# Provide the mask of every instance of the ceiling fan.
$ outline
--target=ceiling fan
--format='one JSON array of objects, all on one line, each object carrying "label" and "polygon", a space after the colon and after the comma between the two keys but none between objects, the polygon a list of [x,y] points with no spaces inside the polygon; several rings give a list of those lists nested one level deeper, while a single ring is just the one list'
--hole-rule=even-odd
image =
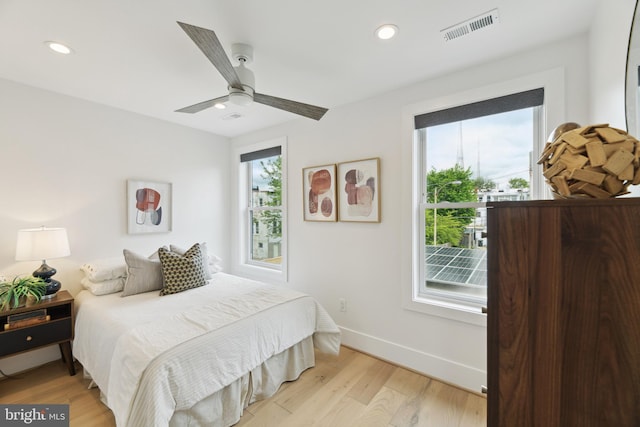
[{"label": "ceiling fan", "polygon": [[254,92],[255,80],[252,70],[245,68],[245,64],[252,60],[253,50],[250,45],[238,43],[232,46],[232,56],[240,63],[236,68],[232,65],[214,31],[184,23],[178,22],[181,27],[216,68],[228,83],[229,94],[176,110],[176,112],[195,113],[222,103],[229,101],[238,105],[248,105],[255,102],[269,106],[317,120],[321,119],[328,109],[312,105]]}]

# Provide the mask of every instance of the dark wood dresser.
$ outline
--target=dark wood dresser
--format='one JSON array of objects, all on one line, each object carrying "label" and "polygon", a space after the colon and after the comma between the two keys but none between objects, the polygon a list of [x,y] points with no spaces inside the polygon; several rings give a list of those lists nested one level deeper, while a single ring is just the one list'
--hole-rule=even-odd
[{"label": "dark wood dresser", "polygon": [[488,362],[488,427],[640,427],[640,198],[620,198],[609,200],[566,200],[488,203]]}]

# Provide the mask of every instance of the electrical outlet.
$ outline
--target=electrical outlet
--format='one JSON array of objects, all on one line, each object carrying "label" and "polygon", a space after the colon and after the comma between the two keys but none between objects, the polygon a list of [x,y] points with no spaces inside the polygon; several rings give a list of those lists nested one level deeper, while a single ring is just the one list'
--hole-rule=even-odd
[{"label": "electrical outlet", "polygon": [[339,299],[340,311],[341,312],[345,312],[347,311],[347,307],[346,300],[347,299],[341,298]]}]

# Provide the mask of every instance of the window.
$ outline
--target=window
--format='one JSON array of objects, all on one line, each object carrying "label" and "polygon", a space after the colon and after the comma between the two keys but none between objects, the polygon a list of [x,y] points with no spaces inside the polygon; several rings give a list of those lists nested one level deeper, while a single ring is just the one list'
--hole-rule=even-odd
[{"label": "window", "polygon": [[243,264],[273,270],[282,270],[284,248],[283,229],[283,166],[282,145],[276,145],[265,148],[240,154],[240,173],[244,174],[242,194],[242,215],[241,226],[246,230],[240,234],[245,236]]},{"label": "window", "polygon": [[417,263],[416,295],[425,301],[461,307],[476,308],[486,304],[487,288],[486,265],[486,249],[491,239],[487,239],[485,202],[490,201],[539,199],[539,168],[534,167],[542,143],[544,90],[540,88],[415,116],[415,137],[417,141],[417,187],[416,235],[414,239]]}]

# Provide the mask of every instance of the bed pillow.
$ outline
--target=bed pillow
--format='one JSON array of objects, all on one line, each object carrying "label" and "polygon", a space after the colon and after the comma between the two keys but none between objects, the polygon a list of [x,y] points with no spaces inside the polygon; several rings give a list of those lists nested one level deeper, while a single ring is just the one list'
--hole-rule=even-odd
[{"label": "bed pillow", "polygon": [[162,248],[158,251],[162,268],[162,273],[164,281],[164,285],[160,293],[161,296],[178,293],[190,289],[205,285],[207,281],[205,274],[206,270],[201,249],[200,244],[195,244],[182,255]]},{"label": "bed pillow", "polygon": [[162,289],[163,285],[162,272],[162,268],[159,260],[154,260],[132,252],[124,248],[123,252],[127,268],[127,277],[124,285],[124,289],[121,296],[124,297],[141,293]]},{"label": "bed pillow", "polygon": [[[206,268],[207,272],[206,276],[207,280],[211,279],[213,274],[222,271],[221,258],[215,255],[209,253],[206,242],[200,243],[201,251],[205,260],[206,264],[208,268]],[[171,244],[169,249],[173,252],[180,254],[184,254],[186,251],[185,249],[175,245]]]},{"label": "bed pillow", "polygon": [[126,269],[126,265],[122,257],[116,257],[112,258],[107,258],[91,261],[84,264],[79,268],[85,273],[85,277],[93,282],[98,282],[126,277],[127,272]]},{"label": "bed pillow", "polygon": [[122,291],[124,287],[125,279],[124,277],[97,282],[92,281],[86,277],[81,280],[82,286],[93,294],[98,296],[105,295]]},{"label": "bed pillow", "polygon": [[[159,259],[158,250],[152,253],[152,254],[148,256],[148,259],[153,260],[159,261]],[[170,248],[164,244],[163,248],[168,249]]]},{"label": "bed pillow", "polygon": [[209,253],[207,259],[208,257],[208,263],[211,274],[215,274],[215,273],[223,271],[222,263],[222,259],[216,255],[214,254]]}]

